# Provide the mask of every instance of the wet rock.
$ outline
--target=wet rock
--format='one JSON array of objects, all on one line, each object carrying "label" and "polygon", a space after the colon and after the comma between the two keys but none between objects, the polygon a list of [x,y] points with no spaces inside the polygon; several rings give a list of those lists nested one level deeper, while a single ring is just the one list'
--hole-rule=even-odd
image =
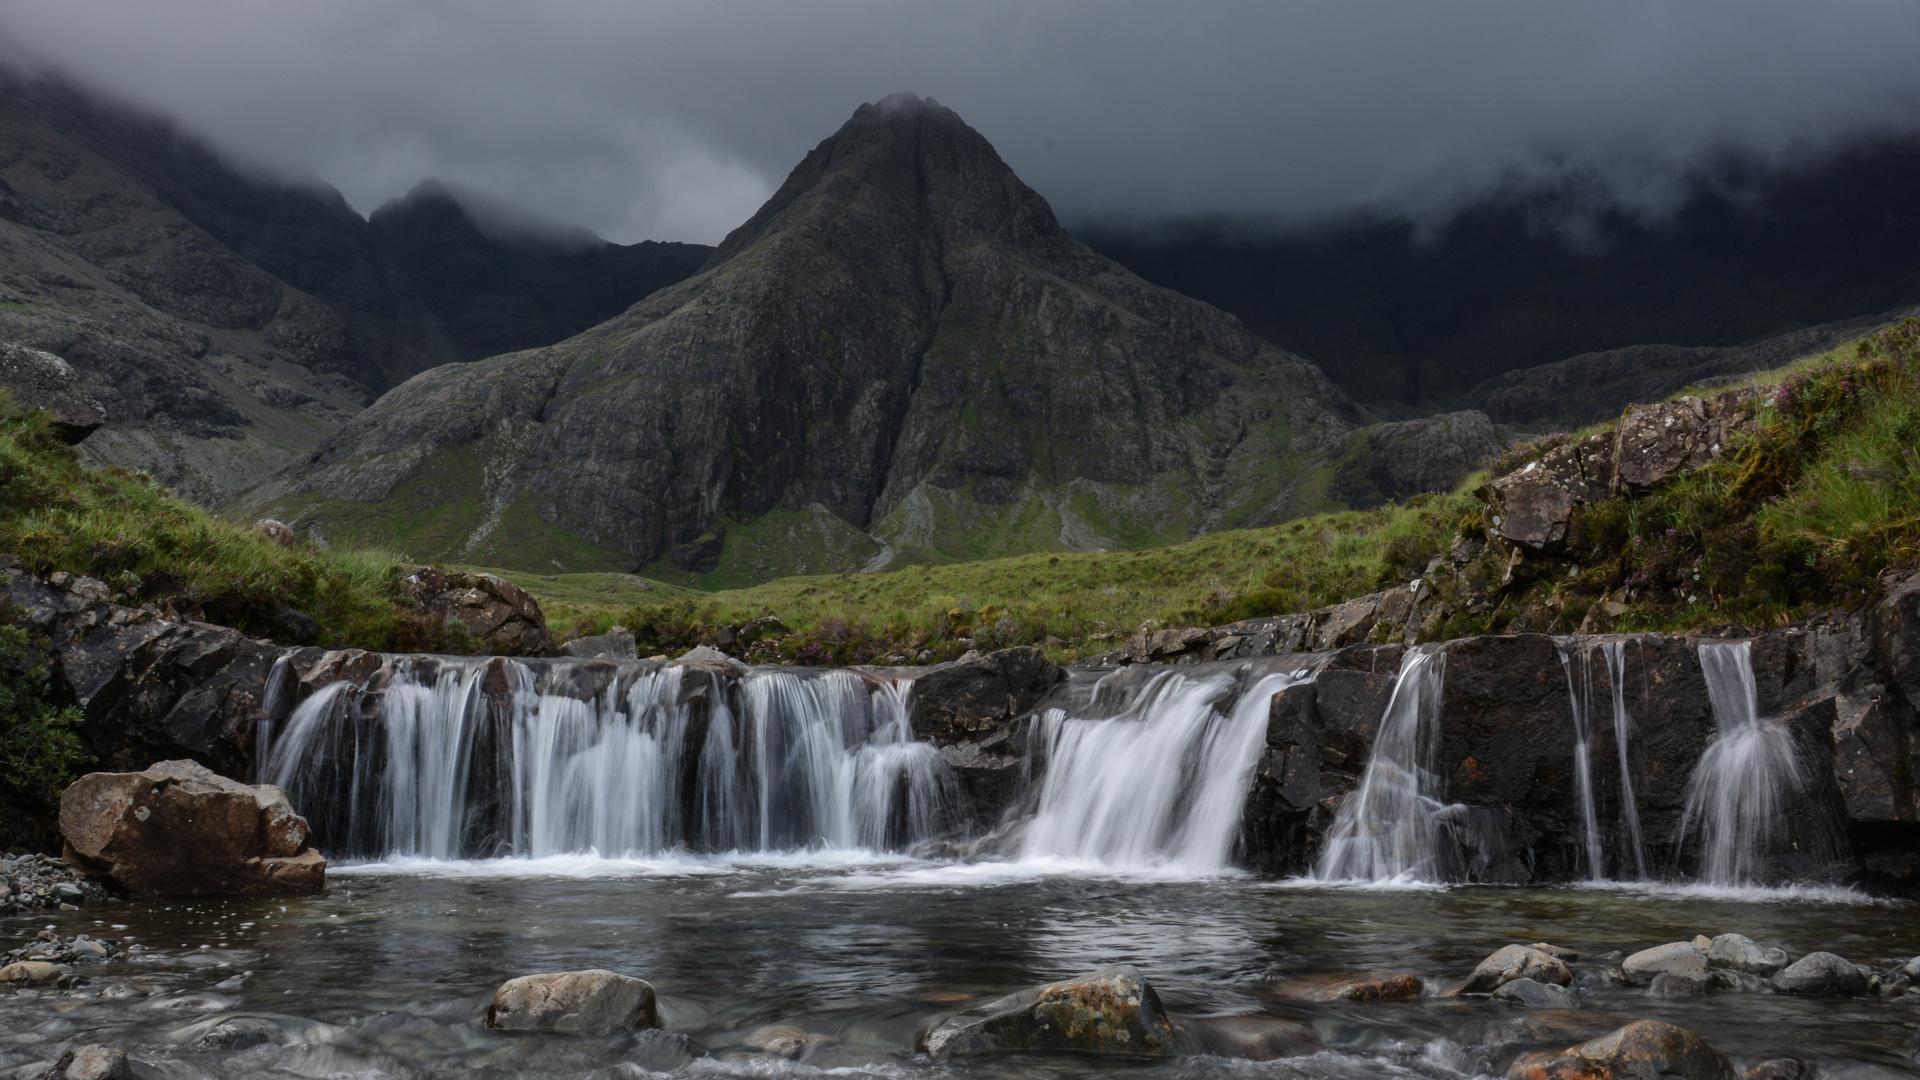
[{"label": "wet rock", "polygon": [[1254,1016],[1182,1017],[1173,1021],[1177,1050],[1183,1054],[1203,1054],[1219,1057],[1266,1061],[1315,1053],[1323,1047],[1308,1025],[1284,1019]]},{"label": "wet rock", "polygon": [[1739,1075],[1726,1057],[1692,1032],[1660,1021],[1641,1020],[1562,1052],[1531,1055],[1513,1063],[1508,1072],[1509,1080],[1738,1080]]},{"label": "wet rock", "polygon": [[311,892],[324,887],[326,859],[307,844],[309,829],[278,787],[245,785],[220,776],[192,761],[169,761],[137,773],[91,773],[79,779],[62,794],[59,820],[69,863],[135,894],[200,895]]},{"label": "wet rock", "polygon": [[38,941],[5,953],[4,962],[8,964],[25,961],[37,961],[60,965],[80,965],[104,962],[120,954],[120,949],[112,940],[90,938],[85,935],[77,935],[63,939],[50,930],[42,930]]},{"label": "wet rock", "polygon": [[310,616],[288,605],[279,605],[266,614],[265,620],[274,631],[276,640],[283,641],[295,645],[308,645],[318,640],[322,630],[321,624]]},{"label": "wet rock", "polygon": [[535,1031],[586,1034],[658,1027],[658,1020],[654,989],[647,982],[600,969],[526,976],[509,980],[497,990],[485,1018],[487,1028],[509,1031]]},{"label": "wet rock", "polygon": [[1770,978],[1788,965],[1788,957],[1784,950],[1774,947],[1763,948],[1749,938],[1739,934],[1722,934],[1712,939],[1706,954],[1708,968],[1725,970]]},{"label": "wet rock", "polygon": [[1578,994],[1570,987],[1541,983],[1532,978],[1522,977],[1505,982],[1494,990],[1492,996],[1497,999],[1528,1008],[1545,1009],[1567,1009],[1578,1008],[1580,1004]]},{"label": "wet rock", "polygon": [[808,1032],[794,1025],[767,1025],[750,1032],[744,1041],[744,1045],[749,1049],[803,1062],[821,1047],[836,1042],[831,1036]]},{"label": "wet rock", "polygon": [[543,656],[551,649],[551,640],[539,605],[528,592],[496,575],[482,573],[450,572],[429,566],[414,567],[405,583],[418,609],[445,622],[457,623],[496,655]]},{"label": "wet rock", "polygon": [[738,663],[725,653],[709,645],[702,644],[696,646],[674,659],[673,663],[684,664],[731,664]]},{"label": "wet rock", "polygon": [[63,359],[52,353],[12,344],[0,344],[0,388],[5,388],[18,406],[28,410],[42,409],[50,416],[55,434],[69,445],[79,443],[106,421],[105,411],[85,391],[74,369]]},{"label": "wet rock", "polygon": [[49,1080],[130,1080],[132,1075],[128,1061],[122,1051],[102,1045],[90,1044],[71,1050],[58,1061],[53,1069],[42,1075]]},{"label": "wet rock", "polygon": [[1557,958],[1563,961],[1571,963],[1579,960],[1580,956],[1576,951],[1544,942],[1536,942],[1527,947]]},{"label": "wet rock", "polygon": [[1024,645],[934,669],[915,680],[910,704],[912,728],[916,736],[941,746],[964,740],[981,741],[1010,721],[1030,711],[1046,692],[1067,676],[1038,649]]},{"label": "wet rock", "polygon": [[1715,991],[1748,992],[1758,991],[1766,984],[1760,976],[1742,972],[1722,969],[1710,970],[1708,988]]},{"label": "wet rock", "polygon": [[1744,1075],[1744,1080],[1814,1080],[1818,1071],[1808,1063],[1797,1058],[1786,1057],[1766,1060],[1752,1067]]},{"label": "wet rock", "polygon": [[1653,485],[1683,470],[1699,468],[1719,454],[1730,432],[1740,423],[1752,420],[1758,392],[1752,387],[1740,387],[1708,398],[1684,397],[1674,401],[1631,405],[1625,410],[1618,428],[1615,455],[1615,471],[1621,487],[1641,488]]},{"label": "wet rock", "polygon": [[284,523],[275,519],[262,519],[253,523],[252,529],[280,547],[290,549],[297,547],[298,541],[297,535],[291,527]]},{"label": "wet rock", "polygon": [[1364,980],[1346,983],[1320,994],[1320,1000],[1363,1002],[1392,1001],[1409,1001],[1419,999],[1423,986],[1421,980],[1410,974],[1400,974],[1372,980]]},{"label": "wet rock", "polygon": [[251,1017],[238,1017],[219,1022],[191,1043],[194,1049],[205,1050],[240,1051],[263,1045],[278,1045],[287,1041],[287,1033],[279,1026],[269,1020]]},{"label": "wet rock", "polygon": [[1706,957],[1690,942],[1676,942],[1636,952],[1624,960],[1621,968],[1624,981],[1634,985],[1649,984],[1659,974],[1674,974],[1702,984],[1707,980]]},{"label": "wet rock", "polygon": [[1831,952],[1817,951],[1804,956],[1779,972],[1772,980],[1775,991],[1791,994],[1845,996],[1861,996],[1869,991],[1868,977],[1855,965]]},{"label": "wet rock", "polygon": [[[0,913],[21,913],[56,907],[64,903],[83,907],[105,896],[105,888],[88,880],[64,860],[42,854],[28,853],[16,855],[0,855]],[[12,959],[25,958],[16,954]]]},{"label": "wet rock", "polygon": [[0,984],[12,985],[45,983],[53,981],[68,973],[69,969],[63,965],[37,960],[26,960],[8,964],[0,968]]},{"label": "wet rock", "polygon": [[1562,960],[1539,951],[1519,944],[1510,944],[1501,948],[1480,963],[1456,993],[1465,994],[1490,993],[1504,984],[1522,978],[1562,986],[1571,984],[1572,972]]},{"label": "wet rock", "polygon": [[1154,990],[1133,966],[1121,965],[1102,969],[1073,979],[1026,989],[945,1020],[925,1035],[921,1049],[936,1059],[1015,1051],[1076,1051],[1165,1057],[1175,1051],[1175,1034]]},{"label": "wet rock", "polygon": [[607,634],[577,638],[560,646],[559,650],[562,655],[581,658],[597,658],[634,660],[638,658],[636,637],[618,626]]},{"label": "wet rock", "polygon": [[1698,996],[1705,993],[1708,989],[1709,981],[1704,975],[1697,979],[1687,975],[1669,971],[1663,971],[1653,976],[1646,991],[1648,997],[1663,999],[1684,998]]},{"label": "wet rock", "polygon": [[1541,1021],[1531,1017],[1517,1017],[1490,1027],[1479,1041],[1485,1045],[1497,1045],[1544,1042],[1554,1037],[1553,1029]]}]

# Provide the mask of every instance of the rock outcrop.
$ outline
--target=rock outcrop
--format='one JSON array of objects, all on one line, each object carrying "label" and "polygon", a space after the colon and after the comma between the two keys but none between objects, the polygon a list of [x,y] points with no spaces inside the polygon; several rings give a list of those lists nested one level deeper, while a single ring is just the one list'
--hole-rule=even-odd
[{"label": "rock outcrop", "polygon": [[190,761],[171,761],[134,773],[88,773],[61,795],[60,822],[68,862],[131,893],[147,895],[210,895],[309,892],[324,888],[326,859],[308,845],[309,828],[277,787],[241,785]]},{"label": "rock outcrop", "polygon": [[10,395],[17,406],[27,410],[43,410],[50,417],[55,432],[68,444],[78,444],[106,421],[105,411],[85,391],[72,367],[52,353],[11,344],[0,344],[0,387]]},{"label": "rock outcrop", "polygon": [[445,623],[456,624],[481,643],[484,649],[497,655],[540,656],[552,652],[552,643],[541,609],[531,595],[513,583],[490,573],[451,572],[428,566],[414,567],[405,582],[418,608]]},{"label": "rock outcrop", "polygon": [[1121,965],[1102,969],[1073,979],[1039,986],[997,999],[969,1012],[946,1019],[923,1035],[921,1049],[936,1059],[1022,1051],[1068,1051],[1160,1057],[1176,1053],[1176,1035],[1155,991],[1133,966]]},{"label": "rock outcrop", "polygon": [[1502,441],[1486,414],[1469,410],[1370,426],[1355,434],[1337,465],[1329,492],[1355,509],[1371,508],[1389,500],[1404,500],[1421,493],[1440,494],[1450,492],[1461,479],[1483,466],[1503,449]]},{"label": "rock outcrop", "polygon": [[979,537],[1020,535],[1016,548],[1079,549],[1113,546],[1115,529],[1171,539],[1225,526],[1278,520],[1313,503],[1306,477],[1360,418],[1354,405],[1312,364],[1260,341],[1219,310],[1148,284],[1074,240],[977,132],[939,104],[904,94],[864,107],[797,166],[773,198],[727,238],[701,272],[563,344],[423,373],[380,399],[309,461],[243,500],[243,506],[321,524],[328,534],[380,540],[378,521],[433,512],[433,534],[408,541],[421,554],[523,568],[590,564],[755,578],[875,566],[903,557],[973,557]]},{"label": "rock outcrop", "polygon": [[659,1026],[655,993],[649,982],[601,969],[525,976],[509,980],[497,990],[486,1013],[485,1025],[495,1030],[590,1034],[628,1031]]}]

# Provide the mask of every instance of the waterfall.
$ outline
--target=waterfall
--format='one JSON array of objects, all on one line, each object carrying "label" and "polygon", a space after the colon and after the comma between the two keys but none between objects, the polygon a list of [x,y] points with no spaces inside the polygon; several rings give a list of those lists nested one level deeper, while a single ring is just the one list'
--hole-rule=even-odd
[{"label": "waterfall", "polygon": [[1611,693],[1612,715],[1620,778],[1622,815],[1628,829],[1637,880],[1647,880],[1645,848],[1638,811],[1636,790],[1629,761],[1629,751],[1632,719],[1627,710],[1625,696],[1625,640],[1600,643],[1599,647],[1607,667]]},{"label": "waterfall", "polygon": [[[1034,817],[1027,823],[1020,851],[1022,859],[1093,862],[1114,869],[1174,868],[1201,876],[1226,870],[1266,732],[1273,696],[1288,685],[1313,676],[1304,671],[1260,675],[1174,670],[1156,674],[1114,717],[1106,719],[1069,718],[1065,709],[1049,709],[1040,717],[1039,732],[1048,763]],[[1094,702],[1106,696],[1096,687]]]},{"label": "waterfall", "polygon": [[1573,748],[1577,793],[1580,801],[1584,828],[1585,850],[1589,879],[1596,881],[1604,880],[1604,862],[1592,775],[1591,750],[1591,677],[1590,652],[1584,652],[1576,658],[1562,645],[1557,649],[1567,680],[1574,733]]},{"label": "waterfall", "polygon": [[1358,791],[1342,802],[1317,867],[1318,879],[1336,881],[1440,880],[1443,876],[1441,801],[1443,793],[1437,765],[1444,657],[1435,646],[1423,645],[1406,651]]},{"label": "waterfall", "polygon": [[764,852],[815,849],[899,850],[940,833],[955,785],[933,747],[912,738],[907,685],[871,682],[849,672],[748,672],[736,684],[697,669],[648,663],[471,661],[412,657],[396,662],[384,682],[335,681],[300,703],[279,733],[261,725],[263,778],[284,788],[313,824],[320,846],[342,855],[459,858],[587,853],[627,857],[655,855],[675,849]]},{"label": "waterfall", "polygon": [[1817,859],[1830,853],[1828,823],[1809,797],[1809,779],[1803,773],[1791,729],[1784,723],[1759,717],[1750,642],[1701,642],[1697,648],[1717,730],[1690,779],[1681,830],[1682,840],[1698,836],[1700,861],[1697,878],[1711,885],[1740,886],[1770,883],[1781,875],[1780,862],[1790,854]]}]

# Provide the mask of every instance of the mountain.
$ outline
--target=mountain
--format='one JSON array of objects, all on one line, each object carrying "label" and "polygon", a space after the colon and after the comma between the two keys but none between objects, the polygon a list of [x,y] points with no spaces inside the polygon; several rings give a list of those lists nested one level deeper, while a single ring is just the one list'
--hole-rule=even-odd
[{"label": "mountain", "polygon": [[0,338],[60,353],[107,410],[110,422],[80,447],[88,461],[148,470],[174,489],[206,504],[218,504],[312,448],[381,392],[426,368],[559,340],[615,314],[645,294],[691,273],[712,249],[693,245],[485,236],[446,192],[429,185],[364,220],[330,189],[249,177],[161,119],[96,99],[62,82],[0,76]]},{"label": "mountain", "polygon": [[1090,245],[1148,279],[1236,313],[1256,334],[1315,359],[1341,387],[1384,413],[1407,414],[1454,407],[1464,390],[1509,371],[1630,346],[1735,347],[1797,330],[1920,303],[1920,217],[1912,198],[1920,183],[1920,138],[1862,145],[1818,162],[1785,170],[1729,169],[1699,182],[1668,220],[1649,221],[1618,211],[1579,215],[1578,191],[1495,197],[1469,207],[1443,226],[1428,230],[1408,220],[1362,220],[1282,232],[1233,222],[1186,222],[1155,228],[1104,226],[1076,230]]},{"label": "mountain", "polygon": [[1325,505],[1327,448],[1341,445],[1362,414],[1314,365],[1265,343],[1224,312],[1144,281],[1073,239],[976,131],[933,101],[902,94],[861,109],[799,164],[772,198],[721,244],[698,274],[559,344],[425,372],[386,394],[305,461],[242,501],[249,511],[274,512],[331,536],[391,544],[415,554],[529,569],[640,568],[710,583],[1017,552],[1136,546],[1273,521]]}]

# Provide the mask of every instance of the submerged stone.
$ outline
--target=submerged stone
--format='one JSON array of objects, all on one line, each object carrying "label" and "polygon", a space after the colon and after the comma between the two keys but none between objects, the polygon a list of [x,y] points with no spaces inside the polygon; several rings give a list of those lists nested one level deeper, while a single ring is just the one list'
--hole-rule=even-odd
[{"label": "submerged stone", "polygon": [[497,990],[486,1016],[486,1027],[498,1030],[587,1034],[657,1027],[658,1021],[654,989],[644,981],[601,969],[525,976],[510,980]]},{"label": "submerged stone", "polygon": [[1513,1063],[1507,1073],[1509,1080],[1739,1080],[1739,1075],[1726,1056],[1689,1031],[1664,1022],[1645,1020],[1631,1023],[1608,1034],[1560,1052],[1530,1055]]},{"label": "submerged stone", "polygon": [[1033,987],[988,1003],[978,1009],[949,1018],[926,1034],[920,1048],[936,1059],[1016,1051],[1075,1051],[1164,1057],[1175,1052],[1175,1034],[1154,990],[1132,965],[1116,965],[1069,980]]},{"label": "submerged stone", "polygon": [[1421,980],[1410,974],[1400,974],[1378,979],[1357,981],[1345,983],[1319,995],[1321,1000],[1339,1000],[1359,1002],[1388,1001],[1409,1001],[1419,999],[1423,986]]},{"label": "submerged stone", "polygon": [[1531,978],[1520,978],[1506,982],[1495,989],[1492,996],[1496,999],[1530,1008],[1549,1009],[1566,1009],[1579,1008],[1580,1002],[1577,993],[1568,987],[1542,983]]},{"label": "submerged stone", "polygon": [[1314,1053],[1323,1048],[1310,1027],[1296,1021],[1260,1016],[1185,1017],[1174,1022],[1177,1050],[1182,1053],[1265,1061]]}]

